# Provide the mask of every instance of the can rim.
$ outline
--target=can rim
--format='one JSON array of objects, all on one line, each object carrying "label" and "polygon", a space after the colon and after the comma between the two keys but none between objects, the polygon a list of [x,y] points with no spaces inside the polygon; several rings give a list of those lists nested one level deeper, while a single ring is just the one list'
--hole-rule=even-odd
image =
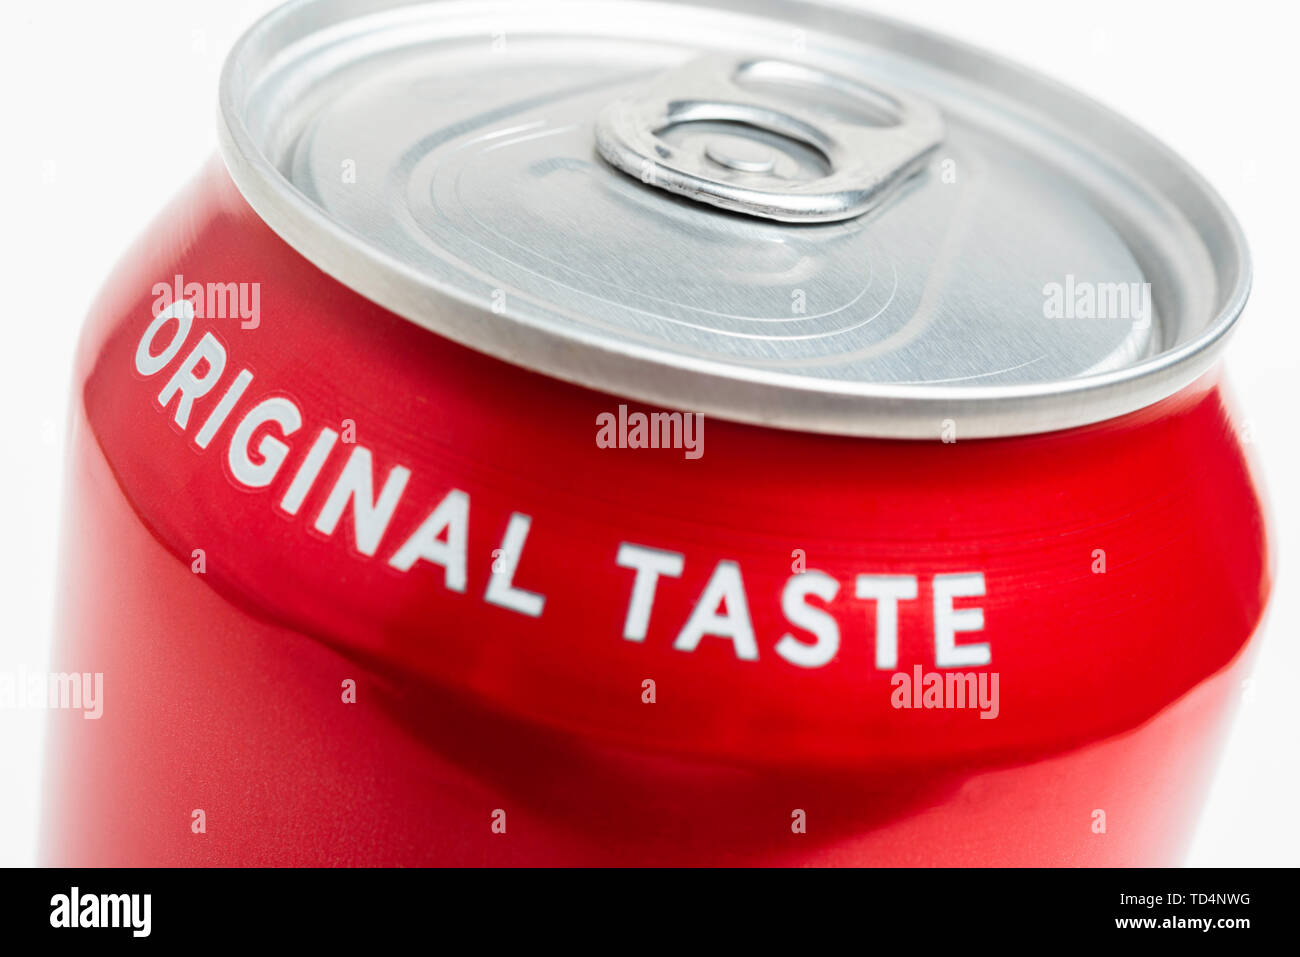
[{"label": "can rim", "polygon": [[256,68],[304,33],[359,16],[411,4],[413,0],[291,0],[257,20],[235,43],[222,66],[218,100],[218,144],[224,163],[240,193],[269,227],[317,268],[390,311],[461,344],[532,371],[592,389],[671,408],[683,408],[749,424],[809,432],[881,438],[932,439],[945,432],[946,419],[956,423],[963,439],[1040,433],[1091,424],[1142,409],[1184,388],[1212,367],[1247,300],[1251,284],[1251,262],[1243,230],[1221,197],[1195,169],[1161,141],[1108,107],[1037,72],[943,34],[853,9],[787,0],[655,0],[789,20],[812,9],[832,18],[837,31],[858,23],[885,29],[929,56],[942,53],[985,66],[1053,100],[1088,109],[1180,179],[1184,191],[1205,208],[1196,229],[1228,291],[1213,319],[1188,341],[1122,368],[1052,381],[1010,385],[954,386],[817,379],[677,353],[642,344],[610,341],[584,330],[544,327],[520,311],[494,315],[466,291],[397,260],[336,221],[299,192],[263,152],[241,115],[241,96]]}]

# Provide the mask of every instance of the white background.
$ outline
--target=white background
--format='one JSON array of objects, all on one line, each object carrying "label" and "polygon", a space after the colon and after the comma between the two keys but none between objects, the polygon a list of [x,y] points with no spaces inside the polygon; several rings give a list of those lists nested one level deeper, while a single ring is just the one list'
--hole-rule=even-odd
[{"label": "white background", "polygon": [[[1300,377],[1300,336],[1295,298],[1299,164],[1295,97],[1300,88],[1294,16],[1286,4],[1267,1],[1216,4],[1151,0],[1093,0],[1087,4],[1026,0],[879,0],[870,7],[962,38],[1053,75],[1131,117],[1180,152],[1217,187],[1244,225],[1255,261],[1255,291],[1228,353],[1229,370],[1271,493],[1280,574],[1260,656],[1188,863],[1207,865],[1300,865],[1300,644],[1300,612],[1292,552],[1300,545],[1300,463],[1294,433]],[[74,338],[93,296],[128,244],[214,150],[216,84],[222,56],[237,35],[269,2],[47,0],[8,7],[0,37],[0,211],[5,324],[0,333],[0,411],[4,421],[0,558],[0,669],[45,670],[52,617],[64,431]],[[39,713],[0,710],[0,866],[34,861],[43,720]]]}]

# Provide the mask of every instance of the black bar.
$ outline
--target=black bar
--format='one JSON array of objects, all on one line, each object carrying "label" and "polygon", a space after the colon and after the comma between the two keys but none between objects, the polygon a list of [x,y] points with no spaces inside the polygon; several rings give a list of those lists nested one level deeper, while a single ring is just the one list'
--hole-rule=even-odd
[{"label": "black bar", "polygon": [[[422,951],[458,952],[521,932],[534,944],[591,942],[612,949],[677,941],[734,943],[753,938],[773,945],[784,937],[810,951],[841,949],[835,940],[846,939],[854,949],[880,946],[893,934],[925,950],[942,941],[986,946],[1008,941],[1042,943],[1100,939],[1182,947],[1193,941],[1233,948],[1262,931],[1273,939],[1292,930],[1296,877],[1292,870],[1161,869],[1033,870],[644,871],[526,870],[509,871],[160,869],[0,870],[0,914],[7,943],[29,938],[43,943],[74,942],[81,947],[268,942],[334,948],[346,942],[399,943],[415,934]],[[77,888],[78,922],[117,919],[118,927],[51,926],[71,923],[72,888]],[[148,894],[148,935],[143,917]]]}]

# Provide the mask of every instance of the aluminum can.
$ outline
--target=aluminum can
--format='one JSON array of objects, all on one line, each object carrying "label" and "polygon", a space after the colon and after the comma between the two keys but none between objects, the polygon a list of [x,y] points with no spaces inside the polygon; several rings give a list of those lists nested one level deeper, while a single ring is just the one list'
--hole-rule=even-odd
[{"label": "aluminum can", "polygon": [[1249,292],[1249,260],[1239,228],[1218,197],[1179,157],[1107,109],[1023,69],[937,35],[827,4],[762,1],[482,3],[315,0],[287,4],[252,27],[229,55],[220,89],[219,151],[116,269],[87,320],[76,363],[56,671],[103,675],[102,714],[52,712],[44,860],[64,865],[559,864],[1151,865],[1177,863],[1188,842],[1267,602],[1273,572],[1258,484],[1223,387],[1219,354]]}]

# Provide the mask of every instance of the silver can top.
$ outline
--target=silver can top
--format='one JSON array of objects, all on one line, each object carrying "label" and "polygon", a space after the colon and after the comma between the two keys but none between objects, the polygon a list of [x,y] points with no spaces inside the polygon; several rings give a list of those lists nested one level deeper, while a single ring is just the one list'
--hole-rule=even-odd
[{"label": "silver can top", "polygon": [[1217,195],[1178,157],[1122,118],[1055,83],[957,42],[863,13],[794,0],[538,0],[508,3],[300,0],[274,11],[246,32],[226,60],[220,90],[221,150],[237,186],[267,224],[322,270],[396,313],[473,348],[560,379],[645,401],[771,427],[909,439],[938,437],[949,418],[963,438],[1041,432],[1108,419],[1168,396],[1208,369],[1249,293],[1249,258],[1238,226]]}]

